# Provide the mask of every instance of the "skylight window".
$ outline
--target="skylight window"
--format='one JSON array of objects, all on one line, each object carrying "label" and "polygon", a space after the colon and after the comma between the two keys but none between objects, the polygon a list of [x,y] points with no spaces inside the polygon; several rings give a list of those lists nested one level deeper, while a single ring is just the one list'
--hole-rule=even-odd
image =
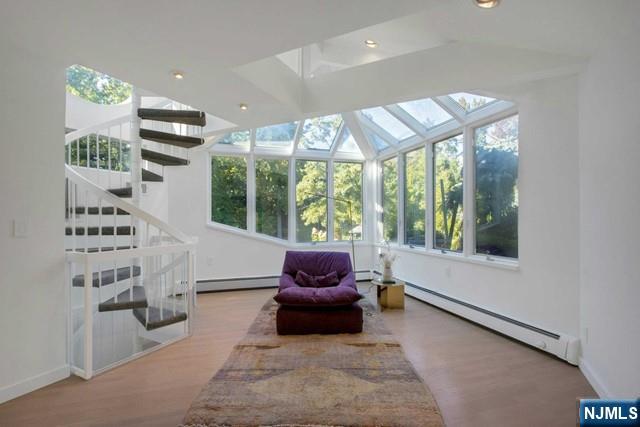
[{"label": "skylight window", "polygon": [[479,95],[472,94],[468,93],[456,93],[447,95],[451,98],[456,102],[467,112],[471,112],[476,110],[487,105],[496,101],[496,99]]},{"label": "skylight window", "polygon": [[451,120],[452,116],[450,115],[431,99],[429,98],[400,103],[397,105],[413,117],[428,129],[430,129]]},{"label": "skylight window", "polygon": [[375,107],[361,110],[362,115],[381,128],[388,133],[394,138],[399,141],[402,141],[416,134],[413,131],[392,115],[382,107]]},{"label": "skylight window", "polygon": [[256,138],[255,145],[261,147],[289,147],[292,143],[295,137],[295,133],[299,122],[291,122],[289,123],[285,123],[259,128],[256,131]]},{"label": "skylight window", "polygon": [[377,134],[367,129],[364,130],[369,140],[373,145],[378,152],[383,150],[389,147],[389,144]]},{"label": "skylight window", "polygon": [[302,135],[300,139],[299,148],[314,150],[330,150],[342,122],[342,116],[339,114],[325,116],[307,119],[304,123],[302,131]]},{"label": "skylight window", "polygon": [[249,146],[250,142],[250,130],[242,131],[232,132],[227,134],[218,141],[219,144],[231,145],[244,146]]},{"label": "skylight window", "polygon": [[345,126],[342,136],[340,144],[337,149],[338,152],[347,153],[354,153],[361,154],[361,151],[349,129]]}]

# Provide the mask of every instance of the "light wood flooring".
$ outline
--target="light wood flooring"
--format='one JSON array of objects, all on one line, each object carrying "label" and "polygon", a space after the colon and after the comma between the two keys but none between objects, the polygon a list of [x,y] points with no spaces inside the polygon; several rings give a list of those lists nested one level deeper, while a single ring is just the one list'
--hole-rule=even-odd
[{"label": "light wood flooring", "polygon": [[[576,398],[595,397],[595,393],[578,369],[560,360],[499,335],[407,296],[405,311],[389,310],[383,313],[386,322],[401,343],[407,356],[433,393],[449,426],[573,426],[576,419]],[[0,405],[0,426],[176,426],[200,390],[226,359],[237,341],[242,337],[264,303],[275,291],[275,289],[199,294],[195,331],[192,337],[87,381],[72,377]],[[367,296],[375,299],[375,288]]]}]

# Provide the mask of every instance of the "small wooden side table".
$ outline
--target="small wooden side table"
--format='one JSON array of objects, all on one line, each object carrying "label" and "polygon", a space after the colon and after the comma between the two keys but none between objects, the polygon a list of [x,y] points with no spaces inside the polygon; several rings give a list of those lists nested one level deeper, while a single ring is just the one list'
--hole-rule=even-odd
[{"label": "small wooden side table", "polygon": [[404,309],[404,282],[403,282],[395,278],[393,282],[383,282],[377,278],[372,280],[372,284],[376,286],[377,290],[377,301],[381,309]]}]

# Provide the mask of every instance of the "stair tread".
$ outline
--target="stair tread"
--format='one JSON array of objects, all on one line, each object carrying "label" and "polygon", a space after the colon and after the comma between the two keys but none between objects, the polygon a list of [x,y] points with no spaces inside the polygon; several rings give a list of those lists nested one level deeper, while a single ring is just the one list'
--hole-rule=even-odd
[{"label": "stair tread", "polygon": [[[122,310],[148,307],[148,303],[145,290],[143,286],[131,286],[131,291],[128,289],[121,292],[117,295],[117,300],[113,297],[99,304],[98,309],[101,312]],[[130,297],[132,293],[133,298]]]},{"label": "stair tread", "polygon": [[[187,314],[184,312],[176,310],[175,313],[171,309],[155,307],[156,306],[150,306],[147,308],[134,308],[133,313],[137,320],[149,331],[180,322],[187,320]],[[148,316],[149,322],[146,321],[146,315],[148,309]]]},{"label": "stair tread", "polygon": [[[116,274],[114,274],[114,269],[105,270],[93,273],[93,280],[92,287],[100,287],[100,274],[101,276],[101,282],[103,286],[114,283],[114,278],[118,281],[129,279],[131,276],[131,266],[121,267],[116,269]],[[84,287],[84,274],[80,274],[73,277],[72,284],[75,287]],[[137,277],[141,275],[141,268],[138,266],[133,266],[133,277]]]},{"label": "stair tread", "polygon": [[[87,208],[83,206],[79,206],[74,208],[68,208],[68,212],[71,213],[75,212],[77,214],[85,214],[85,211],[89,215],[95,215],[99,214],[100,208],[96,206],[97,207],[91,207]],[[114,211],[114,206],[108,206],[106,207],[102,207],[102,215],[113,215]],[[117,210],[117,215],[129,215],[129,213],[119,208]]]},{"label": "stair tread", "polygon": [[163,182],[163,176],[155,173],[143,168],[142,171],[142,181],[145,182]]},{"label": "stair tread", "polygon": [[184,148],[192,148],[203,144],[204,140],[203,138],[179,135],[172,133],[165,132],[146,129],[140,129],[139,135],[142,139],[154,141],[160,143],[172,145]]},{"label": "stair tread", "polygon": [[142,119],[166,122],[177,123],[200,126],[202,127],[206,125],[206,116],[204,112],[191,110],[175,110],[165,109],[143,108],[138,108],[138,117]]},{"label": "stair tread", "polygon": [[109,192],[119,197],[124,198],[128,198],[132,197],[132,187],[123,187],[121,188],[116,188],[108,189]]},{"label": "stair tread", "polygon": [[[88,236],[96,236],[100,234],[100,228],[101,230],[101,236],[114,236],[114,226],[101,226],[103,227],[91,226],[87,227],[81,226],[76,226],[75,235],[80,236],[85,236],[85,228]],[[115,231],[116,235],[135,235],[136,231],[135,227],[133,227],[126,225],[128,226],[120,226],[116,227]],[[65,236],[73,236],[73,227],[67,226],[65,229]]]},{"label": "stair tread", "polygon": [[147,160],[164,166],[183,166],[189,164],[189,160],[161,153],[146,149],[141,149],[141,156],[143,160]]},{"label": "stair tread", "polygon": [[[112,251],[115,249],[111,246],[107,246],[105,247],[92,247],[86,248],[86,252],[88,253],[107,252]],[[125,246],[118,246],[117,245],[116,250],[124,250],[133,249],[137,247],[138,246],[131,246],[127,245]],[[67,251],[81,252],[85,252],[85,248],[78,248],[74,249],[67,249]]]}]

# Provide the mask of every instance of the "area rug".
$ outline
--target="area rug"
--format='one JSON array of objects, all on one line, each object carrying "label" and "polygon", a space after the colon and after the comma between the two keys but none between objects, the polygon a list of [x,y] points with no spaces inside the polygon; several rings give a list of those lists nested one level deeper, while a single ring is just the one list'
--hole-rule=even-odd
[{"label": "area rug", "polygon": [[365,312],[363,334],[284,336],[276,335],[275,317],[277,304],[270,300],[264,306],[246,335],[234,349],[225,363],[199,394],[185,416],[184,425],[189,426],[391,426],[403,427],[443,425],[442,417],[433,396],[418,376],[374,307],[366,301],[360,302]]}]

